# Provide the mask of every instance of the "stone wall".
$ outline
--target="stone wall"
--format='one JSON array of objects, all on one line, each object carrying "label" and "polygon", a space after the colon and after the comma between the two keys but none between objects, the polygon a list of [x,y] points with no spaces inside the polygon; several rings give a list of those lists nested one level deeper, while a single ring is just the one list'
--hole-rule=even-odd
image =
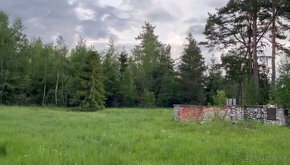
[{"label": "stone wall", "polygon": [[283,125],[287,124],[288,119],[285,112],[285,109],[277,106],[272,105],[258,106],[229,106],[225,107],[205,106],[182,105],[174,105],[174,114],[175,120],[180,121],[190,121],[203,122],[211,120],[214,118],[219,118],[235,122],[239,122],[241,120],[247,119],[251,119],[258,120],[259,122],[279,125]]},{"label": "stone wall", "polygon": [[[283,125],[287,124],[287,117],[285,114],[285,109],[277,106],[271,105],[266,105],[262,106],[234,106],[228,107],[228,109],[224,117],[224,119],[229,120],[236,122],[237,122],[244,119],[252,119],[260,121],[258,122],[273,124],[279,125]],[[268,112],[266,112],[270,109],[273,109],[275,112],[275,119],[269,119]]]},{"label": "stone wall", "polygon": [[226,109],[218,107],[212,106],[203,106],[185,105],[174,105],[174,116],[175,120],[180,121],[192,121],[201,122],[210,120],[216,117],[223,117],[226,111]]}]

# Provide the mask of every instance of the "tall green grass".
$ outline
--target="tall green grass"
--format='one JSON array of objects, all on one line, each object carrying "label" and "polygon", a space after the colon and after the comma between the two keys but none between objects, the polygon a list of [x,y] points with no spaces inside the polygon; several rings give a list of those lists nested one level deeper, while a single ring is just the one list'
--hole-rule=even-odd
[{"label": "tall green grass", "polygon": [[56,108],[24,107],[8,107],[2,106],[0,109],[0,164],[35,164],[39,165],[46,164],[81,164],[85,165],[94,164],[187,164],[272,164],[290,164],[290,128],[267,125],[260,124],[252,121],[248,121],[233,125],[232,123],[218,120],[204,124],[186,123],[173,121],[173,109],[140,109],[136,108],[126,109],[108,109],[96,112],[72,112],[68,109]]}]

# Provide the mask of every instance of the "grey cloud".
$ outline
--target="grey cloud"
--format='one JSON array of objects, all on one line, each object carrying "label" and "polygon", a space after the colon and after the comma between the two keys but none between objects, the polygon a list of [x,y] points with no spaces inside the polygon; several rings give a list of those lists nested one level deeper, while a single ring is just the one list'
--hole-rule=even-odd
[{"label": "grey cloud", "polygon": [[125,5],[129,5],[136,9],[143,9],[143,10],[147,8],[151,8],[149,7],[152,6],[152,1],[150,0],[123,0],[123,4]]},{"label": "grey cloud", "polygon": [[[52,37],[58,34],[62,35],[66,42],[69,46],[73,46],[76,35],[80,35],[85,39],[101,39],[111,37],[118,43],[118,37],[109,31],[110,27],[119,32],[132,29],[132,34],[129,34],[128,38],[134,38],[136,28],[140,28],[146,19],[161,27],[164,31],[169,33],[169,29],[167,29],[167,23],[173,24],[178,23],[178,25],[185,26],[186,30],[181,26],[179,31],[178,27],[170,28],[179,34],[184,34],[186,32],[192,32],[196,38],[201,38],[204,27],[202,25],[207,17],[205,12],[224,5],[229,0],[205,0],[198,5],[201,5],[200,11],[186,11],[184,12],[176,6],[176,10],[174,10],[175,6],[168,6],[166,8],[152,0],[123,0],[120,8],[107,5],[103,5],[97,0],[75,0],[69,1],[74,3],[68,3],[69,0],[0,0],[0,9],[8,13],[11,19],[18,17],[22,18],[25,28],[26,26],[25,33],[30,37],[36,37],[40,36],[44,42],[52,42]],[[78,6],[93,11],[94,15],[94,19],[80,20],[76,15],[75,10]],[[128,41],[123,41],[126,43],[119,43],[120,47],[126,46],[128,48],[133,48],[133,44]],[[106,43],[99,41],[95,47],[102,49],[106,46]],[[167,5],[173,5],[176,3],[184,3],[172,0]],[[172,45],[176,48],[173,50],[179,50],[178,45]],[[187,0],[193,5],[197,5],[191,0]],[[190,16],[194,16],[190,19],[183,21],[184,18],[189,18]],[[172,56],[177,56],[181,53],[176,53]],[[167,11],[168,7],[172,10]],[[83,28],[77,28],[78,26]]]},{"label": "grey cloud", "polygon": [[156,10],[152,12],[151,12],[147,15],[148,17],[151,21],[166,22],[173,21],[174,19],[174,17],[167,11],[163,9],[159,9],[157,10]]},{"label": "grey cloud", "polygon": [[205,1],[204,1],[207,5],[208,6],[213,8],[217,8],[222,6],[226,4],[229,0],[207,0]]},{"label": "grey cloud", "polygon": [[58,1],[58,3],[52,3],[48,0],[23,0],[21,1],[12,0],[8,1],[1,2],[0,10],[3,10],[9,14],[12,19],[19,17],[23,20],[24,25],[26,28],[25,32],[27,33],[29,37],[39,37],[37,35],[41,36],[45,42],[51,42],[51,37],[59,33],[63,35],[66,40],[67,38],[70,44],[72,40],[71,36],[73,29],[70,29],[79,21],[74,17],[72,17],[73,13],[73,6],[68,5],[66,1]]},{"label": "grey cloud", "polygon": [[[8,13],[13,20],[17,17],[23,18],[24,26],[27,27],[25,31],[29,37],[39,37],[34,35],[40,35],[45,42],[51,42],[51,37],[57,34],[62,35],[68,44],[72,45],[74,41],[74,35],[80,32],[76,32],[76,26],[81,25],[83,28],[83,32],[79,35],[86,37],[88,36],[96,39],[109,37],[118,38],[115,36],[108,31],[108,27],[113,26],[117,30],[121,31],[128,28],[127,25],[128,19],[118,17],[118,13],[123,12],[119,9],[109,6],[103,6],[99,5],[93,1],[85,1],[83,5],[85,7],[87,7],[95,12],[95,20],[88,20],[84,21],[80,20],[76,17],[75,8],[78,7],[79,3],[68,4],[66,0],[53,1],[49,0],[6,0],[0,0],[1,5],[0,9]],[[106,14],[108,15],[107,21],[102,21],[100,18]]]},{"label": "grey cloud", "polygon": [[202,35],[202,34],[204,30],[204,26],[200,25],[193,25],[189,27],[187,32],[189,33],[189,32],[193,34],[194,36],[198,35]]},{"label": "grey cloud", "polygon": [[188,23],[191,24],[196,23],[194,24],[199,23],[204,23],[206,21],[207,17],[192,17],[192,18],[185,20],[184,23]]}]

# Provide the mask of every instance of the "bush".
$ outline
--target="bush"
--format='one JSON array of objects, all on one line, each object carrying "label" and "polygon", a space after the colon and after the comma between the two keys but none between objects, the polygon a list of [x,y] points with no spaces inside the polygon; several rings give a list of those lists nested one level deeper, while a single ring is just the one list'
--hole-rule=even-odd
[{"label": "bush", "polygon": [[285,107],[290,108],[290,78],[281,78],[277,83],[277,85],[275,89],[273,91],[273,95],[274,97],[272,102],[275,104],[281,105]]},{"label": "bush", "polygon": [[145,89],[142,96],[140,104],[141,107],[147,108],[151,108],[155,107],[155,98],[154,93],[149,91]]},{"label": "bush", "polygon": [[213,96],[213,98],[215,105],[219,106],[223,106],[226,105],[226,96],[224,91],[222,90],[218,90],[217,93],[217,95]]}]

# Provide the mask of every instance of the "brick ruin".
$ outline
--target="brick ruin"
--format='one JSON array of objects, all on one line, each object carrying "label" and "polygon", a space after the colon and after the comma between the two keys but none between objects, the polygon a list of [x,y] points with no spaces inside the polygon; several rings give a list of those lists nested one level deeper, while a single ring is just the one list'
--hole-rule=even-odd
[{"label": "brick ruin", "polygon": [[218,118],[235,122],[239,122],[240,120],[249,119],[253,119],[263,123],[273,124],[282,126],[283,125],[289,124],[290,119],[289,118],[288,111],[284,108],[277,106],[272,105],[254,106],[227,106],[223,107],[209,106],[204,106],[184,105],[174,105],[174,117],[176,121],[186,121],[205,122],[213,119]]}]

